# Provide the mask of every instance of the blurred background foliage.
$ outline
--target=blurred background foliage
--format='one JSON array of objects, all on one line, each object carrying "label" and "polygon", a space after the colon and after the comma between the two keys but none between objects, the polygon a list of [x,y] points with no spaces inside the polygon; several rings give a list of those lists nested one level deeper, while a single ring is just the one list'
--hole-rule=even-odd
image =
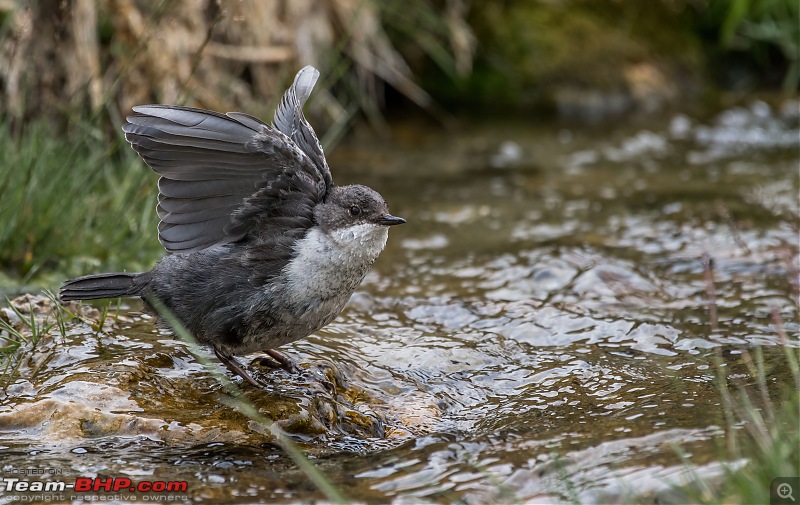
[{"label": "blurred background foliage", "polygon": [[648,110],[709,88],[748,91],[763,87],[797,91],[800,74],[800,9],[796,0],[607,0],[407,0],[139,0],[0,0],[0,80],[4,94],[0,112],[19,123],[42,116],[63,121],[107,115],[116,122],[132,105],[151,102],[188,104],[218,110],[242,109],[266,118],[297,68],[310,63],[322,68],[326,92],[315,98],[315,109],[332,124],[362,113],[376,121],[387,96],[405,98],[388,103],[404,106],[410,102],[427,109],[444,102],[457,113],[478,103],[493,107],[550,106],[567,113],[582,108],[580,94],[597,95],[625,110],[640,108]]},{"label": "blurred background foliage", "polygon": [[796,94],[800,77],[798,0],[404,0],[0,0],[0,224],[0,270],[16,285],[53,271],[70,274],[86,272],[86,262],[97,263],[94,269],[146,266],[161,251],[155,237],[152,211],[153,175],[141,168],[119,133],[119,126],[132,105],[147,103],[182,104],[223,111],[238,109],[268,120],[279,96],[300,66],[311,63],[321,69],[322,80],[307,110],[328,148],[339,140],[351,125],[364,120],[383,130],[385,111],[419,110],[448,125],[450,116],[551,111],[562,117],[599,121],[636,111],[648,113],[725,93],[742,96],[761,89]]}]

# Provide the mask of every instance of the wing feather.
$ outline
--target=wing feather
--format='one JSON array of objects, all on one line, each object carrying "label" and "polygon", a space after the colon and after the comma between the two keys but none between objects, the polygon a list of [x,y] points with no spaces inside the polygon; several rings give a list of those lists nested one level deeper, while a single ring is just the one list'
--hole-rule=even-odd
[{"label": "wing feather", "polygon": [[[188,252],[249,237],[262,248],[259,257],[272,265],[261,273],[273,271],[290,259],[293,249],[287,245],[303,235],[313,224],[313,207],[322,201],[333,184],[324,155],[315,134],[303,117],[301,109],[311,92],[319,74],[312,66],[299,71],[294,83],[285,94],[276,114],[274,128],[245,113],[233,112],[225,114],[180,106],[148,105],[134,107],[122,130],[132,147],[159,176],[159,240],[169,252]],[[273,241],[276,250],[269,254],[263,251]],[[287,133],[287,125],[292,125],[294,133]]]},{"label": "wing feather", "polygon": [[310,95],[319,77],[319,71],[311,66],[306,66],[298,72],[291,87],[285,92],[279,105],[275,112],[273,122],[276,128],[292,140],[314,163],[324,178],[325,184],[329,190],[333,185],[333,180],[325,158],[323,150],[315,133],[303,115],[302,108]]}]

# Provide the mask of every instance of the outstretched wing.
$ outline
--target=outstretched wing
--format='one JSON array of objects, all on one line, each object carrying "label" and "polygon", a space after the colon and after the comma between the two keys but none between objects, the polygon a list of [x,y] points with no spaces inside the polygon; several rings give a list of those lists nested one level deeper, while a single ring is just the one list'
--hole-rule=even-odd
[{"label": "outstretched wing", "polygon": [[[333,185],[321,148],[311,156],[285,133],[246,114],[233,112],[225,114],[179,106],[148,105],[135,107],[122,129],[134,149],[159,176],[159,240],[169,252],[189,252],[247,237],[267,239],[276,236],[302,235],[312,223],[314,205],[322,200]],[[314,84],[300,78],[307,67],[298,74],[293,86],[284,95],[284,103],[296,102],[300,108]],[[297,103],[295,87],[299,80],[303,87],[299,94],[303,99]],[[316,141],[313,131],[297,110],[307,132]]]},{"label": "outstretched wing", "polygon": [[312,161],[323,176],[328,187],[333,187],[332,177],[319,141],[314,131],[303,115],[302,108],[312,91],[319,77],[319,71],[311,66],[306,66],[297,73],[292,86],[285,92],[279,105],[275,112],[273,122],[276,128],[292,140]]}]

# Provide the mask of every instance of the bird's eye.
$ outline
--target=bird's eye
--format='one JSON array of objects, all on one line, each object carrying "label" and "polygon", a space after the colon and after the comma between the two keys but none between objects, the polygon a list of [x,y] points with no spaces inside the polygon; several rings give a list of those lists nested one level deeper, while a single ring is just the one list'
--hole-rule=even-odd
[{"label": "bird's eye", "polygon": [[356,216],[360,214],[362,212],[361,211],[360,207],[354,205],[350,207],[349,211],[352,216]]}]

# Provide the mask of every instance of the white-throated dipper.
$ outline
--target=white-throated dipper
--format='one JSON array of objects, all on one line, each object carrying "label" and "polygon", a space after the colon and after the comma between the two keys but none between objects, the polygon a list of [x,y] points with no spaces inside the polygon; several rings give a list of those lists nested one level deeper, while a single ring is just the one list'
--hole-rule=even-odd
[{"label": "white-throated dipper", "polygon": [[138,296],[151,303],[156,300],[168,308],[199,341],[212,347],[224,365],[252,385],[258,385],[232,357],[262,350],[285,365],[287,360],[272,349],[305,337],[331,322],[341,311],[387,243],[388,227],[406,222],[390,214],[383,198],[376,191],[361,185],[335,186],[318,138],[301,111],[320,74],[309,65],[300,70],[278,106],[271,126],[243,113],[220,113],[178,106],[148,105],[135,107],[122,128],[130,145],[160,177],[158,185],[159,240],[169,253],[147,273],[107,273],[84,276],[66,281],[59,294],[64,301]]}]

